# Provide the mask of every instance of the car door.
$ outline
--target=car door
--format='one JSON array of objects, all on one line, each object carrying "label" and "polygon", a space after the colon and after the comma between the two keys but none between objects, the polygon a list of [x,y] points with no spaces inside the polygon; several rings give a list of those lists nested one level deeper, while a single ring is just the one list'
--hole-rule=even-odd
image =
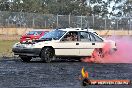
[{"label": "car door", "polygon": [[82,31],[84,32],[81,32],[79,33],[80,37],[79,41],[80,40],[79,44],[80,50],[80,54],[79,52],[80,56],[91,56],[95,48],[99,48],[102,47],[103,41],[101,38],[94,34],[90,32]]},{"label": "car door", "polygon": [[[79,48],[78,39],[75,41],[72,40],[70,41],[66,39],[69,34],[70,33],[72,32],[68,32],[61,40],[59,43],[57,43],[58,48],[55,49],[56,55],[57,55],[61,56],[59,55],[64,56],[78,56],[79,54]],[[77,37],[78,35],[76,31]],[[72,33],[74,33],[73,31]]]}]

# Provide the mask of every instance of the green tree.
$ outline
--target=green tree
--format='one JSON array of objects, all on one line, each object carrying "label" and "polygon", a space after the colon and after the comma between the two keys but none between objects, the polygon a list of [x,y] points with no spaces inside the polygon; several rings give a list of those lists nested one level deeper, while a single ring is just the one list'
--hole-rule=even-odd
[{"label": "green tree", "polygon": [[[130,4],[129,7],[127,3],[129,2],[125,0],[105,0],[107,1],[101,0],[89,0],[90,5],[91,9],[91,14],[104,17],[114,16],[119,17],[126,13],[126,12],[130,12],[131,8]],[[127,6],[127,10],[126,8]]]},{"label": "green tree", "polygon": [[3,11],[8,11],[10,7],[8,0],[0,0],[0,10]]},{"label": "green tree", "polygon": [[86,11],[86,7],[87,9],[85,2],[85,0],[52,0],[52,2],[48,2],[47,4],[49,11],[49,13],[55,14],[59,14],[63,15],[61,14],[66,15],[70,15],[68,14],[77,15],[77,14],[80,15],[86,14],[85,15],[87,14],[85,13],[89,11]]}]

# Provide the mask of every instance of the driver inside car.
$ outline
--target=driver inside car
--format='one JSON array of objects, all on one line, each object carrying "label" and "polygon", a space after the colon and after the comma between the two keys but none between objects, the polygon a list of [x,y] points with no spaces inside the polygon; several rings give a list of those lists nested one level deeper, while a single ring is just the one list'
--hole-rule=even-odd
[{"label": "driver inside car", "polygon": [[67,41],[77,41],[77,37],[76,33],[69,33],[66,38]]}]

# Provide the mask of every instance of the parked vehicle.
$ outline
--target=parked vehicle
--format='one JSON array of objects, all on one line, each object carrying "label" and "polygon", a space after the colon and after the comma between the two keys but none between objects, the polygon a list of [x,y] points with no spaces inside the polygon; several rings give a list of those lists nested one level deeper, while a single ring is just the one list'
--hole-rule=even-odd
[{"label": "parked vehicle", "polygon": [[21,36],[20,41],[21,43],[24,42],[31,40],[35,40],[38,39],[46,34],[48,31],[42,30],[33,30],[31,31],[30,31],[27,33]]},{"label": "parked vehicle", "polygon": [[38,40],[32,41],[34,42],[20,43],[16,43],[13,47],[12,49],[15,55],[19,55],[22,60],[26,62],[30,61],[32,58],[33,57],[40,57],[43,61],[47,62],[51,62],[51,61],[56,59],[57,57],[62,58],[69,58],[73,57],[79,59],[82,57],[92,56],[93,51],[97,50],[99,56],[103,56],[102,49],[105,44],[108,43],[111,45],[111,49],[109,49],[113,51],[116,50],[116,43],[114,41],[110,40],[106,40],[101,37],[98,35],[85,29],[72,28],[68,28],[66,29],[56,29],[47,33],[42,37]]}]

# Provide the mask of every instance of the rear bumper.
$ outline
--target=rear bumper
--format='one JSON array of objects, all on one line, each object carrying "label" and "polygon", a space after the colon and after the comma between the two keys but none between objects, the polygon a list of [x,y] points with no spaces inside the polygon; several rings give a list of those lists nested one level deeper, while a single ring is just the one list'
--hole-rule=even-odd
[{"label": "rear bumper", "polygon": [[38,57],[41,51],[41,49],[39,48],[32,48],[34,49],[28,48],[12,48],[12,50],[14,53],[14,55],[21,55],[30,56],[34,56]]}]

